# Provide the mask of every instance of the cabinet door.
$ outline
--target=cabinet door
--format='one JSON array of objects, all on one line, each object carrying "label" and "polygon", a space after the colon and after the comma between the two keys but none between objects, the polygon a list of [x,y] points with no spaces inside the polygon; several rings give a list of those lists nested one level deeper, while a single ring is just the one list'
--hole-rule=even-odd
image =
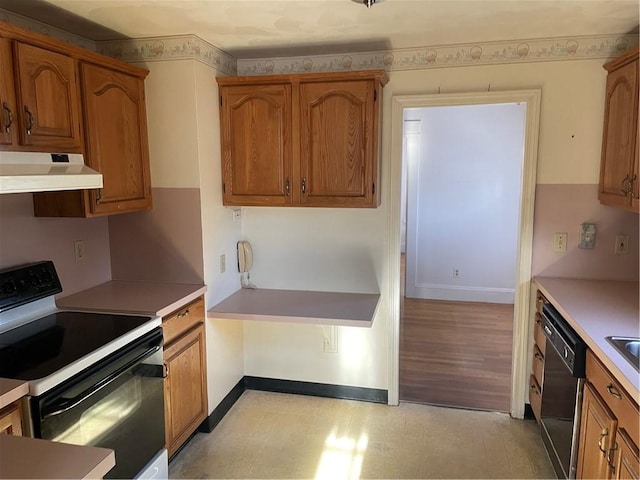
[{"label": "cabinet door", "polygon": [[300,147],[301,183],[298,187],[301,193],[301,203],[311,206],[338,206],[352,207],[376,206],[374,175],[377,171],[377,134],[378,110],[374,106],[377,94],[374,80],[361,80],[357,81],[300,83]]},{"label": "cabinet door", "polygon": [[165,380],[165,417],[166,445],[171,457],[189,437],[206,417],[208,409],[207,400],[205,342],[204,326],[201,324],[178,339],[166,348],[164,354],[167,371],[167,376]]},{"label": "cabinet door", "polygon": [[17,144],[17,121],[13,73],[13,68],[11,46],[10,40],[4,38],[0,38],[0,145],[8,145]]},{"label": "cabinet door", "polygon": [[616,479],[633,480],[638,480],[640,477],[640,456],[638,448],[629,437],[624,429],[620,429],[617,434],[617,443]]},{"label": "cabinet door", "polygon": [[14,403],[0,411],[0,434],[7,434],[17,436],[22,436],[21,409],[19,403]]},{"label": "cabinet door", "polygon": [[79,108],[79,94],[76,77],[77,73],[75,60],[67,56],[19,42],[14,42],[14,59],[17,72],[17,96],[20,138],[21,144],[45,150],[60,152],[82,152],[82,137]]},{"label": "cabinet door", "polygon": [[617,421],[589,383],[586,382],[584,390],[579,445],[577,471],[577,478],[592,479],[607,479],[612,477],[612,471],[608,463],[614,443]]},{"label": "cabinet door", "polygon": [[146,121],[146,112],[143,80],[102,67],[90,64],[82,64],[82,97],[84,109],[86,134],[86,163],[103,174],[103,189],[91,191],[89,206],[92,214],[108,214],[147,209],[151,207],[151,192]]},{"label": "cabinet door", "polygon": [[622,191],[629,188],[633,173],[638,116],[638,61],[635,60],[608,74],[605,104],[605,115],[600,180],[599,199],[602,204],[621,207],[629,206],[631,196]]},{"label": "cabinet door", "polygon": [[222,104],[221,109],[223,196],[223,205],[286,205],[292,202],[292,176],[291,85],[280,84],[259,86],[223,86],[220,91]]}]

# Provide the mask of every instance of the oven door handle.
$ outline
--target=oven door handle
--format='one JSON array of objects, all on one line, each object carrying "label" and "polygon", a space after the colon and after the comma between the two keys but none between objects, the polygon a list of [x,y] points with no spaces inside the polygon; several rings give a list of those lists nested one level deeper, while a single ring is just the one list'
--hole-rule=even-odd
[{"label": "oven door handle", "polygon": [[100,390],[116,380],[125,373],[145,358],[160,350],[161,345],[156,345],[137,356],[131,361],[113,372],[76,396],[72,398],[68,398],[62,397],[55,402],[42,408],[42,420],[58,415],[67,411],[74,407]]}]

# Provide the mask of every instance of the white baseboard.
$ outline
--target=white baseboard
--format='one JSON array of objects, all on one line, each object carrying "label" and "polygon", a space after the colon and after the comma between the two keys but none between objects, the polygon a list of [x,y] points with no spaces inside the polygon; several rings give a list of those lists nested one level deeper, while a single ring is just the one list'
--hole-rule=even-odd
[{"label": "white baseboard", "polygon": [[411,298],[453,301],[463,301],[491,303],[514,304],[515,290],[506,288],[479,287],[431,284],[420,284],[418,285],[407,285],[406,290],[406,297]]}]

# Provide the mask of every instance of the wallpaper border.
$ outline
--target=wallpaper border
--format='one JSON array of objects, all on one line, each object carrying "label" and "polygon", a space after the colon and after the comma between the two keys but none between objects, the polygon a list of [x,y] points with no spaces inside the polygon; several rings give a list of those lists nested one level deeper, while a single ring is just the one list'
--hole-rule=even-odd
[{"label": "wallpaper border", "polygon": [[143,62],[182,60],[188,59],[199,61],[228,75],[237,75],[237,61],[234,57],[199,37],[195,35],[181,35],[179,36],[138,38],[133,39],[96,42],[98,52],[111,57],[132,63]]},{"label": "wallpaper border", "polygon": [[285,74],[292,73],[381,69],[393,71],[478,65],[487,65],[568,60],[597,59],[606,59],[615,57],[632,47],[638,44],[638,35],[597,35],[599,36],[563,37],[468,44],[447,45],[336,55],[305,56],[267,59],[238,59],[238,75]]}]

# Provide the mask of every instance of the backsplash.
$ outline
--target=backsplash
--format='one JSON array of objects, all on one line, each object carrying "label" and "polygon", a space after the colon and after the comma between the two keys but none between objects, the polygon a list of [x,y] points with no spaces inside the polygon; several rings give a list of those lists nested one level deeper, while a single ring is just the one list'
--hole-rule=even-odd
[{"label": "backsplash", "polygon": [[202,254],[202,229],[200,213],[200,190],[196,188],[153,188],[153,210],[113,216],[109,220],[109,231],[112,256],[112,275],[114,280],[125,280],[201,284],[204,278]]},{"label": "backsplash", "polygon": [[[59,296],[66,296],[110,280],[111,274],[108,223],[107,218],[82,219],[70,218],[37,218],[33,216],[32,193],[0,195],[0,268],[4,268],[42,260],[53,260],[64,290]],[[84,241],[86,257],[81,261],[75,262],[74,243],[77,239]]]},{"label": "backsplash", "polygon": [[[637,214],[600,205],[597,198],[598,185],[586,184],[538,184],[536,190],[532,274],[557,277],[590,278],[639,281],[639,218]],[[582,223],[596,223],[597,231],[594,249],[578,249],[579,229]],[[629,235],[629,253],[625,255],[614,255],[615,236],[620,234]],[[554,253],[553,248],[553,233],[568,233],[567,253]]]}]

